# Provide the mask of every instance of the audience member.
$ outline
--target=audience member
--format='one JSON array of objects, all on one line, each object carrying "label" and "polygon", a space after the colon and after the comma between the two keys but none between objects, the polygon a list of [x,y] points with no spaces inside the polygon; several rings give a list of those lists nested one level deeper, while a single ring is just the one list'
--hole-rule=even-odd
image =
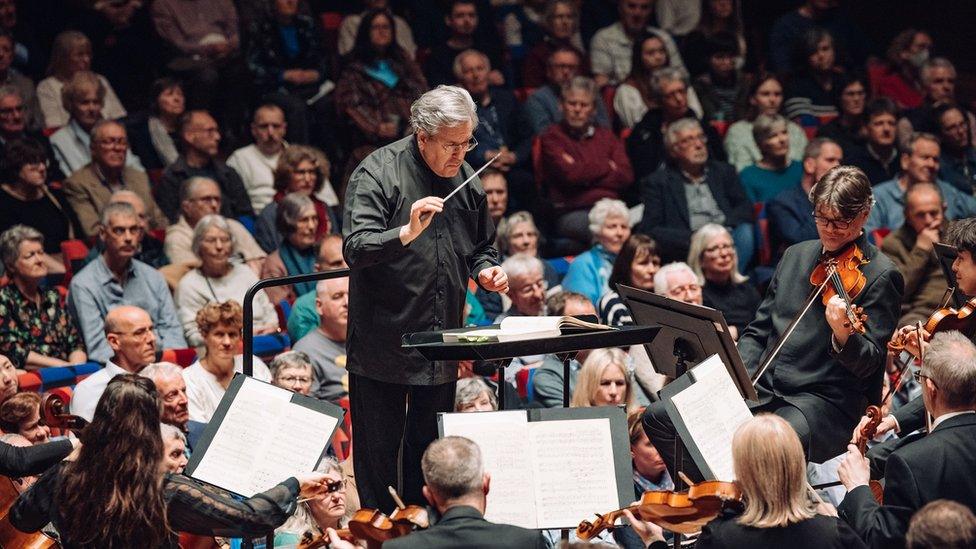
[{"label": "audience member", "polygon": [[344,381],[346,375],[345,366],[346,350],[345,345],[348,327],[348,293],[349,281],[348,277],[320,280],[316,285],[315,298],[316,310],[320,320],[317,328],[309,332],[293,345],[294,350],[303,352],[307,355],[314,370],[314,374],[310,394],[318,399],[336,402],[348,394]]},{"label": "audience member", "polygon": [[323,535],[327,528],[337,529],[346,527],[350,518],[359,510],[359,504],[354,485],[349,484],[351,479],[345,474],[344,469],[349,460],[341,465],[331,456],[322,459],[315,471],[325,474],[325,478],[328,483],[339,483],[338,489],[332,489],[322,497],[310,499],[299,505],[291,518],[276,531],[275,540],[277,542],[282,532],[293,533],[296,542],[310,534],[314,538]]},{"label": "audience member", "polygon": [[743,24],[741,4],[738,0],[710,0],[701,4],[700,15],[697,25],[682,41],[682,55],[690,74],[694,77],[700,75],[708,70],[709,56],[707,52],[707,39],[719,33],[729,33],[733,35],[738,45],[735,63],[735,69],[739,70],[743,69],[746,62],[747,53],[754,58],[755,52],[747,51],[747,42],[745,36],[745,28]]},{"label": "audience member", "polygon": [[41,396],[34,392],[22,392],[14,395],[0,405],[0,428],[5,433],[15,433],[21,435],[33,444],[42,444],[48,441],[51,435],[51,429],[42,421],[41,412]]},{"label": "audience member", "polygon": [[896,123],[897,109],[893,102],[889,99],[883,97],[871,100],[865,108],[866,130],[866,143],[864,147],[845,148],[843,164],[852,165],[862,170],[868,177],[872,185],[877,185],[894,177],[898,170],[898,152],[896,144]]},{"label": "audience member", "polygon": [[202,6],[194,0],[156,0],[150,7],[153,24],[158,35],[163,39],[165,68],[184,82],[189,108],[195,110],[206,110],[217,113],[222,127],[231,132],[239,127],[244,109],[243,90],[246,80],[242,59],[238,15],[233,3],[227,0],[208,1]]},{"label": "audience member", "polygon": [[531,48],[542,41],[545,33],[543,19],[548,0],[527,0],[520,2],[499,6],[493,9],[496,23],[509,58],[511,66],[510,75],[513,82],[518,81],[521,75],[518,71],[522,66],[525,57]]},{"label": "audience member", "polygon": [[484,379],[478,376],[459,379],[456,387],[454,411],[463,413],[468,412],[473,412],[496,411],[498,407],[496,394]]},{"label": "audience member", "polygon": [[290,142],[325,146],[327,128],[335,119],[332,98],[326,94],[335,86],[328,78],[330,56],[323,43],[319,23],[309,15],[299,12],[300,2],[293,0],[272,2],[270,13],[251,25],[246,56],[255,89],[263,101],[278,105],[288,122],[287,135]]},{"label": "audience member", "polygon": [[935,109],[933,114],[938,126],[938,133],[941,144],[941,154],[939,160],[939,177],[964,193],[972,195],[976,186],[976,148],[972,146],[973,141],[967,114],[962,108],[954,105],[943,105]]},{"label": "audience member", "polygon": [[[180,279],[175,295],[178,316],[187,342],[192,347],[203,346],[203,339],[196,321],[198,311],[211,301],[223,302],[231,300],[242,302],[248,289],[259,281],[254,271],[244,264],[231,264],[230,257],[236,246],[231,228],[224,218],[215,213],[204,217],[195,224],[191,246],[194,255],[200,259],[200,266],[192,270]],[[277,333],[279,326],[276,311],[265,292],[259,291],[253,298],[254,335]]]},{"label": "audience member", "polygon": [[886,52],[886,63],[877,69],[872,76],[872,89],[874,94],[892,99],[900,109],[919,108],[923,102],[923,97],[919,90],[923,88],[920,77],[921,68],[928,59],[933,45],[932,36],[927,32],[913,28],[908,28],[898,33],[892,40]]},{"label": "audience member", "polygon": [[[536,368],[533,377],[531,400],[538,403],[547,408],[564,406],[564,361],[555,354],[547,354],[543,360],[542,364]],[[568,316],[597,315],[593,304],[582,294],[566,291],[561,291],[549,297],[546,302],[547,314],[554,316]],[[585,359],[589,351],[582,351],[570,360],[570,374],[568,386],[569,396],[574,393],[579,372],[582,366],[580,361]]]},{"label": "audience member", "polygon": [[[646,34],[634,41],[631,56],[631,69],[629,74],[617,88],[613,98],[613,107],[619,121],[624,128],[632,128],[641,121],[648,110],[656,107],[658,103],[651,90],[653,74],[659,69],[671,66],[664,41],[658,34]],[[688,91],[688,105],[700,118],[703,114],[703,109],[695,89],[691,87]]]},{"label": "audience member", "polygon": [[15,365],[5,356],[0,353],[0,405],[4,402],[18,392],[19,384],[18,371]]},{"label": "audience member", "polygon": [[619,348],[594,349],[586,358],[578,375],[577,382],[572,394],[571,407],[614,406],[624,406],[630,411],[636,407],[631,374],[628,369],[628,354]]},{"label": "audience member", "polygon": [[110,380],[119,374],[138,373],[155,359],[157,348],[154,323],[149,314],[138,306],[126,305],[118,305],[103,314],[105,318],[98,318],[104,325],[103,341],[110,350],[111,355],[106,359],[103,368],[82,380],[74,389],[70,402],[70,413],[91,421],[98,403]]},{"label": "audience member", "polygon": [[[181,204],[179,221],[166,228],[165,253],[173,264],[186,265],[191,268],[200,265],[200,259],[193,251],[192,243],[194,229],[203,217],[216,214],[221,211],[222,200],[219,186],[214,180],[201,176],[193,176],[180,183],[179,199]],[[260,273],[266,254],[260,247],[248,230],[237,220],[224,218],[235,245],[230,257],[231,262],[237,264],[241,263],[246,264],[256,273]]]},{"label": "audience member", "polygon": [[134,209],[127,203],[115,203],[103,209],[99,237],[105,242],[105,250],[100,257],[78,272],[71,280],[68,301],[69,309],[79,325],[91,360],[104,362],[111,357],[111,342],[105,338],[106,330],[105,314],[122,303],[139,307],[149,315],[151,323],[160,335],[160,348],[185,348],[186,344],[165,279],[159,272],[133,257],[137,251],[142,235],[142,227]]},{"label": "audience member", "polygon": [[273,174],[273,199],[262,209],[255,226],[256,239],[263,249],[270,253],[277,249],[284,237],[276,225],[278,204],[287,194],[299,193],[310,197],[321,221],[316,231],[316,237],[320,238],[331,232],[338,232],[339,222],[337,211],[338,199],[329,180],[331,166],[328,160],[320,150],[310,147],[298,145],[293,145],[286,148],[279,158]]},{"label": "audience member", "polygon": [[480,176],[481,182],[487,198],[489,213],[493,221],[497,227],[509,209],[509,197],[508,182],[504,173],[493,168],[487,168]]},{"label": "audience member", "polygon": [[33,130],[40,127],[43,123],[33,81],[12,66],[15,58],[15,40],[9,32],[0,27],[0,86],[8,86],[16,91],[18,95],[23,101],[21,114]]},{"label": "audience member", "polygon": [[[524,121],[533,136],[537,136],[553,124],[561,122],[564,114],[561,108],[561,91],[564,86],[583,73],[581,65],[585,59],[576,49],[567,47],[556,47],[546,60],[545,83],[530,95],[523,106]],[[595,102],[596,111],[594,121],[597,126],[610,129],[611,124],[605,103],[601,100]]]},{"label": "audience member", "polygon": [[927,436],[906,441],[888,457],[886,462],[883,504],[877,502],[868,487],[869,463],[855,445],[850,445],[838,469],[839,477],[848,494],[837,508],[839,513],[868,545],[875,547],[903,546],[911,515],[929,502],[939,499],[952,500],[972,508],[976,505],[976,482],[964,472],[974,469],[973,457],[976,452],[976,418],[973,410],[976,403],[976,348],[971,341],[957,331],[934,334],[930,341],[921,369],[915,373],[916,380],[922,385],[925,410],[934,418]]},{"label": "audience member", "polygon": [[833,95],[839,84],[839,75],[842,70],[837,64],[836,52],[832,35],[825,29],[815,27],[805,31],[797,45],[797,59],[794,73],[786,90],[786,98],[784,105],[785,115],[805,128],[817,128],[835,118],[838,114]]},{"label": "audience member", "polygon": [[599,87],[610,84],[615,86],[624,80],[631,71],[631,54],[634,40],[644,33],[656,34],[664,43],[671,68],[684,69],[684,64],[678,49],[672,37],[666,32],[650,25],[653,2],[649,0],[617,0],[618,20],[610,26],[602,28],[594,34],[590,43],[590,52],[593,74]]},{"label": "audience member", "polygon": [[777,255],[784,248],[803,241],[817,239],[818,235],[812,213],[813,206],[809,197],[813,187],[827,171],[840,164],[843,154],[841,147],[831,139],[818,137],[810,141],[804,150],[802,163],[803,173],[799,185],[786,189],[768,202],[766,209],[770,230],[772,248]]},{"label": "audience member", "polygon": [[598,303],[601,296],[609,290],[608,283],[614,262],[618,254],[631,233],[628,209],[623,201],[604,198],[595,203],[587,214],[588,228],[594,245],[588,250],[577,256],[570,265],[563,282],[563,289],[584,294],[591,303]]},{"label": "audience member", "polygon": [[877,185],[873,190],[875,202],[864,229],[868,233],[885,228],[893,231],[901,227],[904,222],[905,192],[916,183],[936,183],[946,205],[946,217],[951,220],[976,216],[976,197],[963,193],[947,183],[937,179],[940,150],[938,139],[931,134],[921,133],[913,133],[908,140],[904,142],[900,160],[902,171],[898,177]]},{"label": "audience member", "polygon": [[673,262],[661,267],[654,276],[654,294],[662,295],[678,301],[699,305],[703,304],[702,286],[699,277],[688,264],[681,262]]},{"label": "audience member", "polygon": [[865,111],[869,87],[869,83],[866,77],[858,73],[845,73],[838,77],[833,93],[839,116],[825,125],[818,128],[817,136],[831,138],[846,150],[851,150],[856,147],[864,148],[866,141],[866,115]]},{"label": "audience member", "polygon": [[[407,134],[411,105],[428,86],[419,68],[395,42],[392,15],[388,10],[370,10],[363,17],[354,47],[348,56],[346,65],[339,78],[335,92],[336,107],[341,119],[348,119],[349,139],[351,149],[343,183],[357,165],[374,150]],[[454,59],[452,54],[448,66],[448,75]]]},{"label": "audience member", "polygon": [[[904,112],[898,122],[898,139],[903,140],[914,131],[938,133],[938,120],[933,117],[934,110],[941,105],[957,103],[955,90],[956,86],[957,73],[955,67],[947,58],[937,57],[924,62],[921,69],[921,80],[924,97],[922,104],[918,107]],[[965,111],[971,134],[976,131],[976,117],[971,112]]]},{"label": "audience member", "polygon": [[168,224],[167,219],[154,200],[146,173],[126,165],[128,142],[125,126],[117,121],[101,120],[91,128],[91,162],[75,172],[65,181],[64,190],[69,204],[76,214],[86,237],[93,237],[98,233],[99,215],[113,192],[125,189],[136,193],[146,206],[148,226],[153,229],[165,229]]},{"label": "audience member", "polygon": [[[634,169],[635,179],[639,180],[657,170],[666,160],[667,147],[664,142],[664,133],[669,126],[683,118],[700,119],[688,106],[688,82],[683,70],[672,68],[663,68],[654,73],[651,84],[653,98],[658,107],[648,111],[626,139],[626,150]],[[702,123],[700,126],[706,137],[705,145],[708,149],[710,156],[717,160],[725,161],[726,155],[719,136],[711,125]]]},{"label": "audience member", "polygon": [[160,462],[160,469],[162,473],[182,474],[188,460],[186,453],[187,440],[185,434],[177,428],[172,425],[165,423],[160,423],[160,428],[163,451],[163,456]]},{"label": "audience member", "polygon": [[[139,242],[136,253],[133,257],[152,267],[160,270],[170,287],[174,288],[178,279],[184,272],[183,267],[170,267],[169,259],[165,254],[162,239],[157,239],[150,231],[147,210],[145,203],[139,195],[129,189],[122,189],[111,193],[107,204],[122,203],[128,204],[134,209],[142,230],[142,237]],[[93,243],[88,254],[84,259],[84,265],[91,263],[105,250],[105,243],[99,238],[96,230]]]},{"label": "audience member", "polygon": [[[98,121],[103,119],[102,108],[107,93],[104,85],[95,74],[88,71],[77,71],[64,85],[59,94],[64,107],[70,115],[69,122],[51,135],[50,142],[60,169],[65,175],[69,175],[91,162],[91,139],[90,132]],[[139,170],[143,168],[138,158],[127,150],[125,164]]]},{"label": "audience member", "polygon": [[688,264],[696,274],[702,287],[702,301],[704,305],[723,312],[733,339],[737,339],[739,334],[752,321],[761,301],[760,295],[737,268],[736,252],[731,235],[724,226],[713,224],[706,224],[693,234],[688,257]]},{"label": "audience member", "polygon": [[456,83],[453,67],[457,55],[468,49],[478,50],[489,57],[490,65],[497,68],[490,71],[488,76],[489,84],[495,86],[505,85],[505,77],[499,68],[503,66],[501,43],[492,43],[484,40],[484,34],[478,33],[479,16],[475,0],[452,0],[446,3],[447,8],[444,20],[450,33],[446,40],[434,46],[426,62],[426,77],[430,86],[447,85]]},{"label": "audience member", "polygon": [[753,123],[753,136],[763,156],[756,163],[743,169],[739,175],[743,189],[751,202],[767,202],[785,190],[799,185],[803,174],[803,167],[801,162],[789,158],[790,147],[787,118],[777,115],[760,115]]},{"label": "audience member", "polygon": [[32,128],[28,116],[28,105],[23,98],[22,92],[10,85],[1,85],[0,90],[0,147],[4,147],[11,142],[24,139],[31,139],[41,143],[44,148],[48,166],[48,176],[53,181],[62,181],[65,176],[61,171],[50,143],[43,133]]},{"label": "audience member", "polygon": [[[181,432],[189,435],[188,444],[202,433],[203,423],[190,421],[189,416],[186,384],[183,378],[183,369],[178,365],[168,362],[157,362],[144,367],[139,374],[152,380],[161,401],[160,416],[161,422],[176,427]],[[188,446],[192,451],[192,443]]]},{"label": "audience member", "polygon": [[278,354],[269,365],[272,377],[272,384],[305,396],[310,396],[312,386],[317,380],[310,357],[304,352],[297,350],[292,350]]},{"label": "audience member", "polygon": [[148,112],[143,115],[129,116],[125,122],[132,152],[139,157],[142,165],[152,174],[160,174],[164,169],[177,160],[178,156],[177,144],[179,140],[178,132],[180,121],[186,109],[186,101],[182,84],[174,79],[166,77],[153,81],[150,91],[151,99],[148,108]]},{"label": "audience member", "polygon": [[579,32],[580,15],[578,5],[572,0],[551,0],[545,4],[545,11],[541,25],[544,33],[541,39],[533,45],[521,62],[521,85],[526,88],[537,88],[546,84],[546,75],[549,59],[553,52],[561,48],[570,48],[576,51],[583,65],[580,72],[585,75],[590,74],[588,59],[584,52],[584,48]]},{"label": "audience member", "polygon": [[[298,297],[292,305],[292,311],[288,318],[288,331],[292,341],[297,342],[319,325],[320,320],[317,303],[317,292],[309,292]],[[342,236],[331,232],[319,242],[317,258],[313,268],[315,272],[325,271],[344,268],[349,268],[343,256],[342,245]]]},{"label": "audience member", "polygon": [[719,32],[706,39],[707,71],[694,79],[694,87],[689,92],[689,101],[694,111],[694,106],[691,102],[692,92],[696,92],[702,104],[701,117],[706,120],[714,120],[728,123],[735,119],[738,99],[744,96],[750,81],[735,65],[740,58],[740,44],[732,32]]},{"label": "audience member", "polygon": [[[343,18],[339,30],[337,48],[340,55],[347,55],[353,50],[361,23],[367,12],[371,10],[390,10],[389,0],[365,0],[361,3],[367,9],[359,13],[346,14]],[[415,58],[417,47],[413,38],[413,32],[410,25],[404,18],[394,14],[393,17],[397,44],[411,59]]]},{"label": "audience member", "polygon": [[[752,133],[753,123],[759,115],[775,115],[780,114],[783,102],[783,88],[781,80],[774,75],[766,73],[754,78],[748,89],[747,104],[742,109],[742,118],[730,125],[724,139],[724,147],[729,161],[738,172],[760,160],[761,153]],[[803,151],[808,141],[805,131],[793,121],[788,121],[787,125],[790,145],[789,158],[793,160],[800,160],[803,156]]]},{"label": "audience member", "polygon": [[[261,279],[312,273],[317,256],[317,230],[320,220],[312,199],[301,193],[295,192],[287,195],[282,200],[276,213],[276,226],[283,238],[280,246],[267,257],[262,267]],[[301,282],[284,286],[269,287],[266,290],[272,303],[278,303],[284,299],[291,303],[299,296],[314,290],[315,286],[314,282]]]},{"label": "audience member", "polygon": [[0,234],[0,255],[9,282],[0,288],[0,352],[21,368],[28,369],[84,363],[87,359],[84,344],[74,320],[67,312],[64,296],[53,288],[40,289],[41,284],[49,273],[43,249],[44,236],[36,230],[23,225],[16,225]]},{"label": "audience member", "polygon": [[61,261],[60,243],[81,234],[78,221],[63,192],[48,185],[47,160],[43,146],[35,141],[28,139],[9,142],[3,149],[3,162],[0,166],[0,232],[20,223],[36,229],[44,236],[45,251],[49,256],[46,260],[49,271],[56,273],[64,273],[64,267]]},{"label": "audience member", "polygon": [[271,201],[274,194],[274,172],[280,157],[286,146],[284,137],[288,127],[285,121],[285,115],[281,108],[273,104],[265,104],[255,110],[250,128],[254,143],[236,150],[227,158],[227,165],[239,174],[249,197],[253,210],[258,213]]},{"label": "audience member", "polygon": [[612,326],[624,326],[635,324],[630,312],[617,292],[617,285],[621,284],[648,291],[654,291],[654,276],[661,265],[656,243],[648,236],[641,234],[632,234],[623,245],[614,262],[608,281],[608,291],[601,296],[598,307],[600,322]]},{"label": "audience member", "polygon": [[556,212],[555,233],[584,245],[592,238],[587,226],[588,211],[601,199],[619,199],[634,180],[634,174],[623,144],[610,130],[595,126],[593,122],[594,103],[599,100],[593,80],[577,76],[563,87],[561,105],[564,116],[562,123],[550,126],[540,137],[541,158],[539,162],[548,188],[548,198]]},{"label": "audience member", "polygon": [[906,549],[965,549],[976,546],[976,515],[966,506],[950,500],[938,499],[928,503],[912,516],[906,536]]},{"label": "audience member", "polygon": [[510,316],[542,316],[546,314],[545,302],[546,292],[548,285],[543,275],[543,262],[537,257],[522,253],[510,256],[502,262],[502,268],[508,276],[509,286],[507,296],[512,305],[495,319],[497,323]]},{"label": "audience member", "polygon": [[947,287],[947,282],[939,261],[933,251],[934,243],[940,241],[945,218],[946,205],[937,185],[930,183],[915,183],[904,192],[904,223],[885,237],[880,248],[895,264],[904,277],[905,283],[899,326],[913,325],[918,321],[926,322],[930,314],[941,307]]},{"label": "audience member", "polygon": [[[183,373],[188,401],[189,417],[191,421],[209,422],[219,403],[235,374],[243,372],[243,356],[240,352],[243,320],[243,314],[241,306],[233,300],[222,302],[210,302],[197,312],[196,323],[204,340],[205,351],[201,358],[185,369]],[[257,357],[253,357],[253,378],[271,383],[272,377],[267,365]]]},{"label": "audience member", "polygon": [[161,180],[154,189],[158,204],[173,224],[180,214],[179,191],[182,182],[192,177],[199,176],[206,177],[218,183],[222,196],[220,213],[226,217],[235,219],[242,216],[253,216],[254,212],[244,184],[239,174],[220,160],[218,156],[221,133],[215,120],[207,111],[187,111],[181,116],[179,132],[182,146],[180,156],[165,169]]},{"label": "audience member", "polygon": [[709,150],[706,145],[707,136],[697,119],[685,118],[670,124],[664,136],[665,146],[672,159],[639,184],[644,210],[638,232],[652,236],[657,241],[663,261],[685,259],[692,233],[707,223],[716,223],[730,228],[736,243],[740,268],[748,264],[753,254],[752,207],[732,166],[709,158]]},{"label": "audience member", "polygon": [[24,18],[19,16],[16,0],[0,0],[0,27],[14,37],[14,66],[26,75],[34,79],[39,79],[42,75],[45,67],[44,62],[44,53],[40,46],[37,35],[32,26]]},{"label": "audience member", "polygon": [[649,440],[642,427],[641,420],[641,410],[635,410],[628,414],[628,430],[632,463],[634,472],[633,477],[634,481],[635,497],[640,498],[646,490],[674,490],[674,484],[663,460],[657,450]]},{"label": "audience member", "polygon": [[799,61],[805,61],[806,57],[797,60],[794,54],[800,46],[806,32],[811,29],[820,28],[829,32],[837,42],[838,48],[845,54],[845,58],[851,66],[863,66],[871,50],[867,35],[857,26],[852,17],[837,8],[837,3],[830,0],[805,0],[798,8],[779,17],[770,28],[768,47],[768,64],[770,70],[779,74],[790,74],[798,69]]},{"label": "audience member", "polygon": [[698,540],[697,547],[708,549],[746,547],[750,546],[787,549],[822,547],[858,549],[866,547],[852,529],[828,510],[817,506],[810,497],[806,461],[801,443],[794,430],[784,419],[772,414],[761,414],[743,423],[735,432],[732,442],[732,460],[737,482],[743,493],[744,508],[741,513],[725,512],[704,527]]},{"label": "audience member", "polygon": [[[63,98],[64,94],[63,89],[77,73],[90,71],[92,59],[92,43],[82,32],[70,30],[61,33],[55,39],[47,72],[48,76],[37,84],[37,96],[45,128],[58,128],[67,125],[73,115]],[[99,108],[102,117],[109,119],[118,119],[127,115],[126,111],[108,80],[103,76],[92,73],[103,90],[99,95],[102,103]]]}]

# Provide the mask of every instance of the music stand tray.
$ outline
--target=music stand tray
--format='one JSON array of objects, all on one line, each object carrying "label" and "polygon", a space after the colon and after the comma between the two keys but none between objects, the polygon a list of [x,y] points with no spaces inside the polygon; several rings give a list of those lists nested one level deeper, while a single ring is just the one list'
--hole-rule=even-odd
[{"label": "music stand tray", "polygon": [[499,369],[498,398],[500,408],[504,400],[504,375],[502,370],[510,359],[522,356],[553,354],[568,355],[564,362],[564,396],[568,395],[569,373],[569,353],[596,348],[622,347],[651,342],[660,330],[660,326],[630,326],[607,330],[595,330],[563,327],[561,336],[505,342],[467,342],[443,343],[443,334],[469,331],[470,327],[441,331],[408,333],[402,336],[402,347],[416,350],[430,361],[441,361],[480,360],[494,362]]}]

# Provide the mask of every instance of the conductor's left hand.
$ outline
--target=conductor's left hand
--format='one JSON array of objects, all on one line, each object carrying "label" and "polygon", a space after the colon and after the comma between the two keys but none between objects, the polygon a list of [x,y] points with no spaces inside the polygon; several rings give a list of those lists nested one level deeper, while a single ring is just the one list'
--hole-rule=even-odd
[{"label": "conductor's left hand", "polygon": [[503,293],[508,292],[508,280],[507,275],[500,266],[494,266],[480,271],[478,275],[478,282],[485,290]]}]

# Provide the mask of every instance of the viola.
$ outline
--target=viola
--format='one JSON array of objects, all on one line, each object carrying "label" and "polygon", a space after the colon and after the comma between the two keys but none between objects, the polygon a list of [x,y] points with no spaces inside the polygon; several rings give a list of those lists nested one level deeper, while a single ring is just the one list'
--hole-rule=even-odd
[{"label": "viola", "polygon": [[863,251],[853,242],[835,255],[825,255],[810,274],[810,283],[817,288],[823,288],[820,296],[825,307],[832,297],[836,295],[840,296],[845,303],[848,323],[851,333],[865,333],[864,323],[868,320],[862,308],[852,304],[852,300],[863,290],[867,283],[867,279],[860,268],[869,262],[864,256]]},{"label": "viola", "polygon": [[[880,406],[868,405],[865,415],[870,419],[860,430],[860,436],[857,442],[858,449],[863,456],[867,451],[867,441],[874,438],[883,416]],[[869,487],[876,501],[881,505],[883,498],[883,488],[878,480],[869,480]]]},{"label": "viola", "polygon": [[612,529],[616,520],[622,516],[624,510],[629,510],[636,518],[656,524],[667,530],[683,534],[690,534],[700,531],[703,526],[715,518],[729,505],[741,505],[743,494],[736,483],[712,480],[689,485],[689,490],[679,492],[667,490],[647,491],[643,493],[640,501],[626,508],[612,511],[602,515],[598,514],[594,521],[581,521],[576,530],[577,536],[584,541],[592,539],[605,530]]}]

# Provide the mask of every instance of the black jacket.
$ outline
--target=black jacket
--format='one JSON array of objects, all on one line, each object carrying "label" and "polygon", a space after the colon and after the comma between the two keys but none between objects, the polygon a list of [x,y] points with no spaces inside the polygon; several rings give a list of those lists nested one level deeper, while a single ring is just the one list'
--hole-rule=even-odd
[{"label": "black jacket", "polygon": [[[684,186],[686,182],[679,168],[672,163],[668,163],[638,183],[641,200],[644,206],[643,217],[638,232],[653,236],[657,242],[663,261],[686,261],[692,232],[688,205]],[[718,206],[725,215],[724,226],[733,227],[752,220],[752,207],[740,183],[734,168],[727,163],[709,160],[706,168],[707,172],[706,181]]]},{"label": "black jacket", "polygon": [[[635,125],[631,133],[626,140],[626,150],[634,171],[635,181],[654,172],[667,160],[667,156],[662,129],[663,125],[663,115],[661,109],[650,109],[639,123]],[[725,162],[727,158],[722,139],[711,125],[705,121],[701,121],[693,111],[689,109],[683,117],[698,119],[708,141],[709,158]]]},{"label": "black jacket", "polygon": [[912,514],[931,501],[938,499],[949,499],[965,505],[971,509],[976,508],[976,478],[972,473],[976,468],[976,414],[969,413],[944,420],[931,434],[901,447],[888,457],[885,476],[884,505],[878,505],[867,486],[858,487],[849,492],[838,508],[839,513],[871,547],[902,547]]},{"label": "black jacket", "polygon": [[488,522],[477,509],[467,506],[457,506],[448,509],[437,523],[430,528],[388,541],[383,544],[384,549],[450,549],[454,548],[503,549],[517,548],[522,549],[542,549],[548,546],[540,532],[515,526]]},{"label": "black jacket", "polygon": [[[853,334],[839,354],[832,350],[832,332],[824,316],[825,307],[819,298],[813,303],[757,385],[762,403],[777,397],[798,408],[807,420],[811,431],[809,461],[820,463],[843,452],[854,428],[869,403],[879,403],[887,342],[897,325],[904,283],[902,276],[890,259],[869,243],[863,233],[856,241],[869,263],[860,268],[868,282],[852,301],[862,307],[868,318],[865,335]],[[791,321],[804,306],[811,291],[810,275],[821,256],[822,246],[819,240],[803,242],[786,249],[754,319],[739,337],[738,350],[747,369],[753,373],[777,343]]]},{"label": "black jacket", "polygon": [[175,162],[165,169],[162,179],[155,187],[154,192],[157,204],[172,223],[176,223],[180,215],[179,189],[185,180],[194,176],[203,176],[216,180],[221,190],[222,200],[220,214],[227,218],[236,219],[242,216],[253,216],[254,212],[247,192],[239,173],[219,160],[213,160],[210,165],[201,169],[188,167],[184,156],[180,155]]},{"label": "black jacket", "polygon": [[758,528],[740,525],[737,521],[739,514],[727,511],[704,527],[696,545],[696,549],[736,549],[740,548],[789,549],[858,549],[866,547],[852,529],[843,521],[835,517],[817,515],[809,519],[783,527],[767,528]]}]

